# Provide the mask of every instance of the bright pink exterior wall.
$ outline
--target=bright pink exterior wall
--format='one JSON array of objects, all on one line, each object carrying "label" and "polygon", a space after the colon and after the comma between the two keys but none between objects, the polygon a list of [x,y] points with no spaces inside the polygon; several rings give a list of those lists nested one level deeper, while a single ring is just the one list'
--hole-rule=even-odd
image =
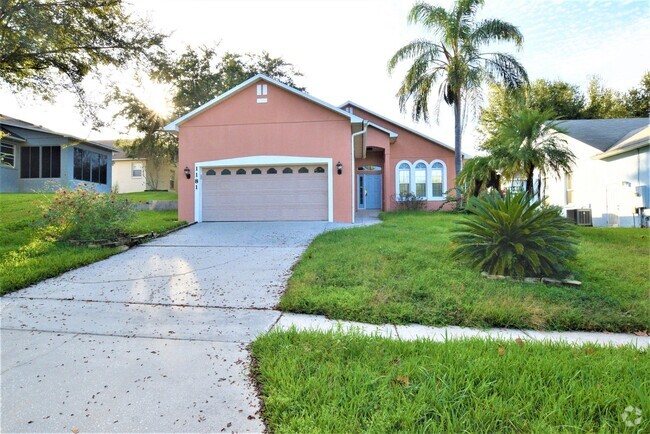
[{"label": "bright pink exterior wall", "polygon": [[[449,149],[417,135],[396,125],[375,116],[353,105],[353,114],[394,132],[398,134],[398,138],[390,147],[390,153],[384,168],[384,191],[391,199],[388,208],[384,202],[384,210],[393,209],[394,205],[392,198],[396,196],[395,175],[397,163],[405,159],[413,163],[418,160],[423,160],[429,163],[435,160],[440,160],[445,163],[447,170],[447,189],[451,189],[454,185],[455,178],[454,159],[454,152]],[[427,209],[437,209],[443,201],[427,201]]]},{"label": "bright pink exterior wall", "polygon": [[[385,188],[395,182],[391,170],[387,170],[387,165],[390,165],[391,155],[391,147],[389,135],[385,132],[369,126],[366,135],[366,147],[378,148],[384,152],[367,152],[366,158],[360,159],[356,159],[355,164],[355,168],[368,165],[374,165],[382,167],[382,207],[385,211],[391,209],[391,194],[394,194],[394,189]],[[358,192],[356,185],[357,180],[355,176],[355,209],[358,208],[358,199],[356,195]]]},{"label": "bright pink exterior wall", "polygon": [[338,176],[333,168],[333,221],[352,222],[352,177],[350,171],[354,170],[351,151],[351,125],[349,119],[268,82],[268,103],[257,103],[256,84],[251,85],[236,94],[180,125],[179,136],[179,167],[181,171],[188,166],[193,173],[189,180],[181,176],[178,187],[179,197],[179,220],[194,221],[194,163],[199,162],[262,155],[332,158],[334,166],[340,160],[343,165],[343,174]]}]

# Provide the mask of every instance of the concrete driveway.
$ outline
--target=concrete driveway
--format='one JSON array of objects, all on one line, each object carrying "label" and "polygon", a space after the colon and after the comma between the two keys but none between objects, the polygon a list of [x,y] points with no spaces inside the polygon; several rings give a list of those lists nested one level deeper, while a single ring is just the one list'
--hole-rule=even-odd
[{"label": "concrete driveway", "polygon": [[201,223],[97,263],[77,269],[2,298],[1,349],[2,432],[68,432],[72,430],[112,432],[259,432],[265,428],[259,414],[259,402],[249,377],[249,355],[245,347],[255,336],[270,329],[280,316],[273,308],[279,300],[291,268],[314,236],[337,225],[320,222],[266,222],[262,223]]}]

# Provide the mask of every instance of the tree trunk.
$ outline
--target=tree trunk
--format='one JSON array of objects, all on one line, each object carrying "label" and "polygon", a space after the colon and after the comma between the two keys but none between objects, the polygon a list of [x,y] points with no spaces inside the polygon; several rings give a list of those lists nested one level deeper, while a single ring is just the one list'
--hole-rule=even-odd
[{"label": "tree trunk", "polygon": [[[461,136],[462,131],[461,126],[461,99],[460,93],[456,95],[456,99],[453,106],[454,110],[454,115],[455,147],[454,145],[455,153],[455,174],[457,177],[462,167],[462,159]],[[457,189],[457,197],[461,196]]]},{"label": "tree trunk", "polygon": [[534,197],[534,187],[533,178],[534,170],[534,166],[530,165],[528,168],[526,175],[526,192],[529,197],[532,198]]}]

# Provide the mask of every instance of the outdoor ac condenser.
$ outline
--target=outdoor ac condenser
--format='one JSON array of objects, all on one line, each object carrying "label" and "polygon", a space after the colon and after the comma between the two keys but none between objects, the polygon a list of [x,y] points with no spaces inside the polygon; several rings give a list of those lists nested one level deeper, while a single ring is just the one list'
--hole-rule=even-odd
[{"label": "outdoor ac condenser", "polygon": [[567,219],[580,226],[592,226],[592,216],[591,209],[573,209],[566,211],[567,215]]}]

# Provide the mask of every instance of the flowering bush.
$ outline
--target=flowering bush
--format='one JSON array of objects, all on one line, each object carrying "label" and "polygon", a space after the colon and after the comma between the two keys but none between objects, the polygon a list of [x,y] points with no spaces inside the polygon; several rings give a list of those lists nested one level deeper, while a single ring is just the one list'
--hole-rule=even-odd
[{"label": "flowering bush", "polygon": [[51,202],[43,207],[42,219],[43,226],[47,227],[58,238],[64,240],[105,240],[109,241],[118,239],[121,234],[121,227],[135,216],[135,212],[126,199],[121,198],[113,193],[105,194],[96,192],[92,186],[84,183],[73,189],[64,187],[57,190]]}]

